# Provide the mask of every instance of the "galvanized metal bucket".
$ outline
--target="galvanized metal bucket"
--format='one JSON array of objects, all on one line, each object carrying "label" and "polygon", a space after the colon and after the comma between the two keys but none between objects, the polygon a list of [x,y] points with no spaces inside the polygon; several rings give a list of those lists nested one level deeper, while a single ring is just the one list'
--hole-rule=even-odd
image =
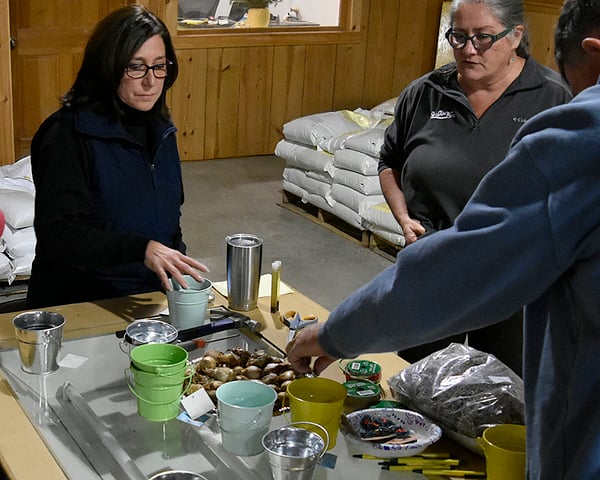
[{"label": "galvanized metal bucket", "polygon": [[59,367],[57,361],[62,342],[63,327],[66,319],[60,313],[43,311],[32,311],[19,314],[13,320],[22,367],[25,372],[35,374],[46,374],[56,371]]},{"label": "galvanized metal bucket", "polygon": [[[315,466],[326,452],[329,444],[329,437],[326,429],[314,422],[293,422],[286,426],[270,431],[263,437],[262,442],[267,453],[274,480],[311,480],[314,473]],[[303,428],[299,428],[295,425],[303,425],[316,427],[323,432],[325,438],[319,434]]]}]

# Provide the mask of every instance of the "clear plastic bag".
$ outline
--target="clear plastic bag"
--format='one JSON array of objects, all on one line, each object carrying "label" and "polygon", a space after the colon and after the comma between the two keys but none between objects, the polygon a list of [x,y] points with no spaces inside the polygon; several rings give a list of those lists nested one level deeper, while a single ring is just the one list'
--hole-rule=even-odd
[{"label": "clear plastic bag", "polygon": [[396,400],[430,418],[446,431],[471,438],[478,438],[489,425],[508,423],[515,424],[524,424],[524,391],[522,379],[494,356],[457,343],[452,343],[446,348],[428,356],[388,379],[391,392]]}]

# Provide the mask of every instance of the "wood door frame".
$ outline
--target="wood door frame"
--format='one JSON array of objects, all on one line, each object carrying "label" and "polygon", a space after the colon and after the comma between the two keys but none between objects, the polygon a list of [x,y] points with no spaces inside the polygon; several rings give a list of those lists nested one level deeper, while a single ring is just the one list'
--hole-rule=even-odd
[{"label": "wood door frame", "polygon": [[0,165],[6,165],[14,163],[15,159],[14,131],[11,61],[9,0],[0,0],[0,72],[4,72],[0,75]]}]

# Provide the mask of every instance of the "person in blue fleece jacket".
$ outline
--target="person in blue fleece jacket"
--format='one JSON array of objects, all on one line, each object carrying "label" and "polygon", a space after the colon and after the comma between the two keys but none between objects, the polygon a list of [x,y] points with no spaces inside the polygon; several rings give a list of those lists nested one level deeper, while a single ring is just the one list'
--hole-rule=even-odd
[{"label": "person in blue fleece jacket", "polygon": [[506,158],[486,176],[452,227],[424,238],[398,256],[397,262],[334,308],[327,322],[304,330],[288,347],[289,360],[297,371],[319,373],[337,358],[350,358],[362,353],[393,351],[498,322],[524,304],[525,308],[524,377],[526,394],[527,470],[529,479],[600,479],[600,371],[595,364],[600,353],[600,83],[600,0],[565,0],[555,34],[557,64],[576,96],[570,103],[552,108],[530,119],[517,134]]}]

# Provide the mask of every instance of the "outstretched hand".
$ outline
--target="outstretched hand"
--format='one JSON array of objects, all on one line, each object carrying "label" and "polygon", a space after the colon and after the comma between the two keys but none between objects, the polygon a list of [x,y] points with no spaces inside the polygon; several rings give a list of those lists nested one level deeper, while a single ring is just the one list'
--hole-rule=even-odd
[{"label": "outstretched hand", "polygon": [[[337,359],[329,355],[323,350],[318,340],[318,335],[324,324],[316,324],[304,327],[285,348],[288,355],[288,360],[294,369],[300,373],[314,373],[318,375]],[[312,357],[317,357],[312,368],[311,367]]]},{"label": "outstretched hand", "polygon": [[150,239],[146,249],[144,263],[147,267],[156,273],[166,291],[172,290],[171,282],[169,280],[169,275],[175,279],[183,288],[187,288],[188,286],[183,277],[186,274],[191,276],[200,283],[203,279],[199,272],[208,272],[209,270],[205,265],[192,258],[187,256],[156,241]]}]

